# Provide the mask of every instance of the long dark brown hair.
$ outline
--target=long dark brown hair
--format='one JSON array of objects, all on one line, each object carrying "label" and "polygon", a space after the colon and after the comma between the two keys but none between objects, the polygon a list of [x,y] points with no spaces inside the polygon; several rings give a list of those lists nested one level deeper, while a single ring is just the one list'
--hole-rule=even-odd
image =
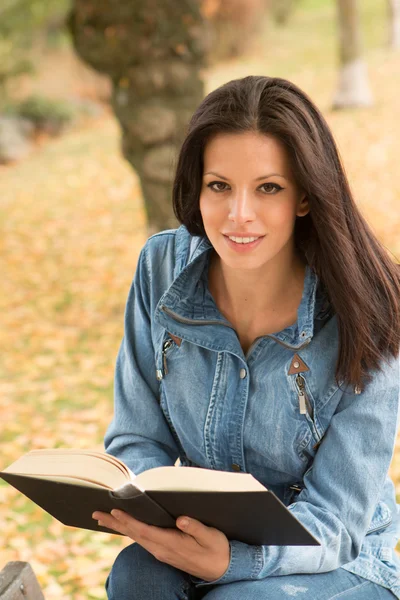
[{"label": "long dark brown hair", "polygon": [[206,236],[199,207],[199,201],[203,175],[203,154],[207,140],[219,133],[254,131],[273,136],[282,142],[286,148],[295,180],[309,201],[310,213],[296,220],[294,235],[297,249],[302,252],[307,262],[316,272],[325,289],[337,318],[339,337],[339,351],[335,374],[338,385],[342,382],[362,389],[371,379],[371,371],[382,367],[381,362],[398,356],[400,345],[400,269],[374,234],[356,206],[333,136],[323,116],[307,95],[291,82],[284,79],[261,76],[250,76],[228,82],[212,92],[204,99],[192,117],[178,159],[173,190],[174,213],[192,235]]}]

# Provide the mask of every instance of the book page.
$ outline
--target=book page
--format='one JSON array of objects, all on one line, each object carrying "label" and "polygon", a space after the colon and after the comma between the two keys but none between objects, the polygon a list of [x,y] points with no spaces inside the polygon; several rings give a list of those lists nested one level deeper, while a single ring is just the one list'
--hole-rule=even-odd
[{"label": "book page", "polygon": [[135,486],[144,491],[154,491],[158,490],[169,491],[263,491],[267,489],[250,474],[212,470],[194,467],[174,467],[157,467],[140,473],[134,480]]},{"label": "book page", "polygon": [[41,476],[35,475],[35,479],[45,480],[49,480],[64,483],[79,485],[92,488],[103,489],[104,491],[105,486],[93,482],[75,478],[76,477],[53,476],[39,475]]},{"label": "book page", "polygon": [[55,480],[62,481],[65,477],[70,478],[78,483],[99,486],[109,489],[119,488],[130,479],[130,471],[123,463],[114,457],[105,453],[87,450],[73,449],[57,449],[53,450],[34,450],[21,457],[3,471],[6,472],[37,477],[44,477]]}]

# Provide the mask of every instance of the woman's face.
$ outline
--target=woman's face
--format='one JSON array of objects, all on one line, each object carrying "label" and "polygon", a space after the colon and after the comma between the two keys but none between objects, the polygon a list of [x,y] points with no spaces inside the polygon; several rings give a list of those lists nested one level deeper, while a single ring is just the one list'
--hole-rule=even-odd
[{"label": "woman's face", "polygon": [[294,228],[296,216],[303,216],[309,212],[308,202],[297,187],[292,175],[286,150],[280,141],[273,137],[253,132],[218,134],[207,143],[204,153],[204,165],[203,180],[200,198],[200,209],[206,233],[216,252],[227,266],[237,269],[257,269],[272,260],[290,259],[294,251]]}]

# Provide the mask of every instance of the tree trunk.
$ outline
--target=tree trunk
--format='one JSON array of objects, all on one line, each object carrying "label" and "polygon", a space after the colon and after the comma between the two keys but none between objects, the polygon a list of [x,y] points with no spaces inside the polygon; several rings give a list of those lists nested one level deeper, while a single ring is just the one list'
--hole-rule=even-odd
[{"label": "tree trunk", "polygon": [[400,0],[388,0],[389,27],[389,47],[396,50],[400,48]]},{"label": "tree trunk", "polygon": [[191,0],[103,0],[75,0],[68,20],[76,51],[89,65],[110,76],[113,84],[113,108],[122,128],[122,149],[124,157],[130,162],[138,174],[141,182],[150,233],[178,225],[173,213],[171,198],[174,165],[190,117],[204,96],[204,89],[199,70],[204,66],[209,37],[207,25],[200,11],[199,2]]},{"label": "tree trunk", "polygon": [[368,106],[373,105],[373,99],[368,80],[367,67],[362,55],[362,50],[361,31],[357,0],[337,0],[338,14],[339,41],[340,57],[340,69],[338,86],[333,103],[333,108],[337,108]]}]

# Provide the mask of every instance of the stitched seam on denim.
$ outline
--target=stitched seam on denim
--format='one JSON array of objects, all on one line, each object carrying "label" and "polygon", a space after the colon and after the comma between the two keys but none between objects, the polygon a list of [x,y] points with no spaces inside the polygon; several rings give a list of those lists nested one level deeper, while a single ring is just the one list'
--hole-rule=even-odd
[{"label": "stitched seam on denim", "polygon": [[[363,577],[380,585],[384,584],[393,586],[400,583],[399,582],[398,576],[386,570],[379,565],[379,559],[371,555],[371,560],[362,557],[358,557],[356,566],[351,567],[346,565],[342,565],[342,568],[352,573]],[[363,568],[367,566],[367,568]]]},{"label": "stitched seam on denim", "polygon": [[[260,563],[261,563],[261,569],[263,565],[263,556],[262,547],[256,545],[255,550],[255,555],[252,559],[252,562],[255,561],[255,563],[252,569],[250,577],[255,579],[255,575],[262,569],[257,570]],[[230,563],[228,569],[224,574],[218,581],[218,583],[225,583],[234,570],[234,566],[237,561],[237,551],[234,546],[231,546],[231,558]]]},{"label": "stitched seam on denim", "polygon": [[[318,409],[320,413],[331,400],[332,398],[340,389],[336,384],[334,384],[331,386],[335,388],[334,389],[332,393],[328,396],[325,402],[321,403],[319,407],[318,408]],[[340,399],[338,403],[339,405],[340,401]]]},{"label": "stitched seam on denim", "polygon": [[[318,281],[316,277],[312,283],[308,292],[308,296],[305,305],[306,317],[303,324],[300,326],[307,329],[310,333],[313,332],[314,327],[313,318],[315,307],[316,292]],[[310,269],[310,277],[314,277],[314,272],[310,266],[307,267]]]},{"label": "stitched seam on denim", "polygon": [[256,546],[255,549],[255,557],[253,569],[251,575],[251,579],[256,579],[260,573],[264,566],[264,554],[262,546]]},{"label": "stitched seam on denim", "polygon": [[358,585],[348,589],[334,596],[332,596],[330,600],[334,600],[337,598],[343,597],[350,592],[352,593],[354,590],[359,589],[367,585],[371,585],[372,584],[369,580]]},{"label": "stitched seam on denim", "polygon": [[168,325],[164,325],[162,318],[160,318],[160,324],[165,328],[171,333],[189,342],[197,345],[202,348],[208,349],[214,351],[218,353],[222,353],[226,352],[232,354],[238,358],[243,362],[243,358],[237,352],[237,346],[235,349],[232,345],[228,344],[222,346],[215,346],[207,342],[206,340],[191,336],[189,337],[182,334],[182,330],[178,330],[171,326],[171,322],[172,321],[168,320]]},{"label": "stitched seam on denim", "polygon": [[[384,527],[388,526],[392,522],[393,518],[392,513],[386,503],[381,500],[376,504],[383,506],[382,510],[383,514],[378,518],[374,521],[372,518],[367,530],[367,534],[377,531]],[[370,532],[370,528],[373,524],[373,528]]]},{"label": "stitched seam on denim", "polygon": [[240,408],[240,415],[239,413],[240,421],[240,426],[237,430],[236,445],[235,451],[240,455],[240,460],[243,466],[244,470],[246,470],[243,439],[244,437],[244,427],[245,419],[244,415],[246,406],[248,402],[248,396],[249,386],[248,382],[250,374],[248,373],[244,383],[243,390],[241,395]]},{"label": "stitched seam on denim", "polygon": [[223,359],[223,353],[218,353],[214,376],[213,384],[206,416],[203,433],[204,442],[205,446],[205,450],[207,458],[212,466],[216,468],[213,451],[213,445],[214,444],[210,443],[209,434],[218,391]]},{"label": "stitched seam on denim", "polygon": [[[166,395],[164,387],[160,384],[160,407],[169,426],[170,432],[173,439],[176,445],[179,455],[185,455],[185,450],[182,445],[173,423],[170,415],[170,411],[166,399]],[[162,384],[162,382],[159,383]]]},{"label": "stitched seam on denim", "polygon": [[167,230],[155,233],[148,239],[150,240],[157,237],[169,235],[170,236],[175,236],[177,231],[176,229],[171,229],[173,230]]},{"label": "stitched seam on denim", "polygon": [[181,588],[181,594],[184,594],[185,598],[185,600],[189,600],[190,596],[189,595],[190,591],[191,591],[188,583],[183,583],[183,584]]},{"label": "stitched seam on denim", "polygon": [[223,583],[228,577],[232,572],[234,563],[235,563],[235,554],[236,554],[235,550],[233,546],[231,546],[231,557],[228,569],[222,577],[221,579],[221,583]]},{"label": "stitched seam on denim", "polygon": [[176,236],[177,230],[167,230],[165,231],[159,232],[150,236],[147,241],[143,248],[144,252],[145,250],[146,258],[147,270],[149,274],[149,277],[150,283],[152,282],[149,257],[148,259],[147,254],[150,240],[157,237],[166,236],[172,237],[176,239]]},{"label": "stitched seam on denim", "polygon": [[[305,452],[306,448],[308,447],[311,440],[313,439],[311,431],[307,424],[304,424],[305,435],[304,436],[296,449],[297,455],[302,462],[306,464],[310,461],[310,454]],[[312,460],[315,457],[311,456]],[[304,474],[302,478],[304,479]]]},{"label": "stitched seam on denim", "polygon": [[257,341],[252,343],[256,344],[252,350],[251,354],[247,359],[247,352],[245,357],[248,365],[255,363],[257,359],[258,359],[260,354],[263,350],[266,344],[270,339],[271,338],[262,338]]}]

